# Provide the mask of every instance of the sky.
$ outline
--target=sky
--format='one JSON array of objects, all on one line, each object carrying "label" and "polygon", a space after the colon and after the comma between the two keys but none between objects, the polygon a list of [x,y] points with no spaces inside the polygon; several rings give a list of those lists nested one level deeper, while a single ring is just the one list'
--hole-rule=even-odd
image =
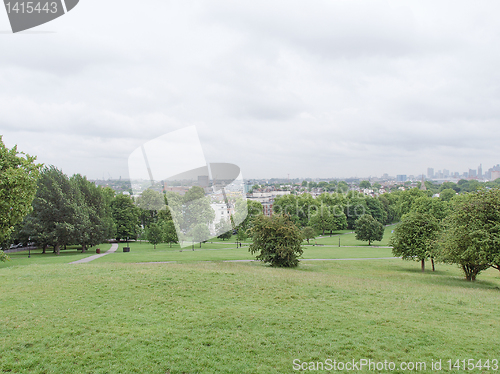
[{"label": "sky", "polygon": [[389,1],[373,0],[253,1],[82,0],[74,9],[54,21],[13,35],[5,11],[0,8],[0,132],[6,145],[37,156],[40,163],[55,165],[68,174],[81,173],[92,179],[128,178],[128,156],[144,143],[179,129],[196,126],[206,161],[238,164],[244,178],[334,178],[426,173],[428,167],[463,172],[483,164],[483,171],[500,162],[500,29],[498,1]]}]

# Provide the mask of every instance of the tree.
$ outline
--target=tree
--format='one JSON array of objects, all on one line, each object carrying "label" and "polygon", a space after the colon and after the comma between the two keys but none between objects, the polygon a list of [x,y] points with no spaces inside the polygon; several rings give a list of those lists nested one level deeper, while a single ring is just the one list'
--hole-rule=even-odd
[{"label": "tree", "polygon": [[387,218],[387,214],[382,203],[379,199],[374,198],[370,196],[365,197],[365,201],[367,208],[367,213],[369,214],[383,225],[386,222]]},{"label": "tree", "polygon": [[229,239],[232,237],[232,226],[230,222],[223,220],[222,220],[217,224],[216,225],[216,233],[219,234],[217,237],[222,240]]},{"label": "tree", "polygon": [[269,217],[262,215],[257,217],[254,221],[254,225],[250,230],[253,241],[248,250],[253,254],[260,252],[256,258],[259,260],[269,264],[274,267],[296,267],[299,263],[299,257],[303,254],[302,245],[302,236],[300,231],[287,215],[280,214]]},{"label": "tree", "polygon": [[362,216],[370,213],[367,205],[366,204],[366,199],[365,197],[354,192],[350,191],[347,196],[347,202],[344,208],[344,212],[347,219],[347,227],[354,230],[356,220]]},{"label": "tree", "polygon": [[360,182],[359,187],[363,189],[369,189],[371,187],[371,183],[367,180],[365,180]]},{"label": "tree", "polygon": [[[417,260],[421,262],[422,271],[425,271],[425,260],[430,257],[433,262],[435,252],[434,249],[440,227],[439,222],[435,217],[427,213],[412,212],[402,217],[401,222],[394,228],[394,234],[390,240],[390,245],[393,247],[392,252],[395,256],[402,257],[403,260]],[[433,264],[433,272],[434,270],[434,262]]]},{"label": "tree", "polygon": [[384,228],[382,224],[373,218],[371,215],[366,214],[361,217],[355,222],[355,231],[357,240],[367,241],[370,246],[372,241],[381,241],[383,237],[384,232]]},{"label": "tree", "polygon": [[440,199],[444,201],[450,201],[456,194],[455,190],[450,188],[451,189],[445,189],[440,192]]},{"label": "tree", "polygon": [[302,235],[304,240],[307,240],[308,245],[310,240],[310,239],[314,239],[316,236],[316,231],[310,226],[305,226],[301,231]]},{"label": "tree", "polygon": [[154,249],[156,249],[156,245],[162,243],[164,240],[164,233],[162,225],[159,223],[151,223],[146,229],[146,238],[150,243],[154,245]]},{"label": "tree", "polygon": [[[208,227],[211,222],[215,219],[215,213],[210,204],[209,198],[205,196],[205,192],[201,187],[193,186],[187,191],[182,200],[182,213],[183,218],[181,224],[184,231],[189,232],[193,230],[198,224],[203,224],[207,227],[207,231],[209,232]],[[201,241],[205,241],[209,238],[210,234],[209,234]]]},{"label": "tree", "polygon": [[75,241],[82,246],[82,253],[85,252],[88,246],[94,246],[111,237],[106,235],[112,232],[112,221],[110,221],[110,212],[106,205],[105,196],[101,187],[97,187],[94,183],[90,182],[83,176],[76,174],[70,180],[75,191],[74,194],[76,201],[77,208],[75,209],[74,226]]},{"label": "tree", "polygon": [[[4,242],[14,230],[14,226],[22,222],[23,218],[32,210],[32,202],[35,196],[41,164],[35,164],[36,157],[30,156],[18,151],[16,145],[11,149],[6,148],[0,135],[0,243]],[[4,252],[0,251],[0,255]]]},{"label": "tree", "polygon": [[414,200],[412,205],[411,212],[428,213],[435,217],[438,221],[442,221],[449,213],[449,205],[447,202],[437,198],[423,196]]},{"label": "tree", "polygon": [[190,233],[194,242],[199,242],[201,247],[202,242],[205,242],[210,236],[210,232],[206,224],[198,223],[200,224],[195,225],[191,231]]},{"label": "tree", "polygon": [[59,255],[61,245],[71,244],[76,236],[75,229],[80,220],[85,218],[82,212],[82,208],[78,206],[77,191],[66,175],[60,170],[52,166],[43,169],[38,180],[38,186],[33,204],[33,211],[26,221],[26,228],[31,234],[32,239],[38,244],[44,246],[53,245],[55,254]]},{"label": "tree", "polygon": [[500,271],[500,189],[480,190],[474,193],[469,193],[457,196],[452,201],[451,213],[444,221],[444,234],[440,243],[440,259],[447,263],[457,264],[463,269],[467,281],[474,281],[479,273],[491,266]]},{"label": "tree", "polygon": [[310,225],[319,230],[322,230],[322,234],[323,236],[326,230],[330,230],[330,237],[334,230],[342,229],[347,226],[347,220],[343,211],[339,206],[326,206],[322,203],[316,212],[316,214],[312,215],[309,221]]},{"label": "tree", "polygon": [[170,247],[172,247],[172,243],[178,243],[178,238],[177,233],[174,222],[171,220],[167,220],[169,221],[164,222],[163,226],[164,234],[164,241],[170,244]]},{"label": "tree", "polygon": [[148,227],[150,223],[158,221],[158,217],[159,211],[165,210],[165,199],[162,193],[149,188],[142,192],[140,197],[137,198],[136,204],[140,211],[140,216],[141,222],[144,227]]},{"label": "tree", "polygon": [[132,199],[128,195],[118,194],[111,203],[112,214],[116,225],[116,239],[119,240],[131,238],[136,239],[139,228],[139,212]]}]

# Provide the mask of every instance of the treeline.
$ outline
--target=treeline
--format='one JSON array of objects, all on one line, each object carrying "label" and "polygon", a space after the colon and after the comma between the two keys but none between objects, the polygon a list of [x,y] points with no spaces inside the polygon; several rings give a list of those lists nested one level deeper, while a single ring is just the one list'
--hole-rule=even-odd
[{"label": "treeline", "polygon": [[393,254],[407,260],[416,260],[421,262],[423,272],[425,268],[425,260],[431,260],[434,271],[434,261],[459,265],[463,271],[467,280],[474,281],[480,272],[491,267],[500,270],[500,191],[497,187],[459,194],[455,194],[449,199],[429,198],[424,192],[414,189],[401,193],[400,202],[401,222],[397,225],[390,243],[393,248]]},{"label": "treeline", "polygon": [[[32,210],[16,228],[10,240],[25,243],[31,243],[43,248],[44,252],[48,247],[52,247],[55,253],[59,254],[62,247],[70,245],[80,245],[84,253],[88,247],[97,245],[108,239],[118,237],[122,230],[120,216],[121,203],[124,199],[127,206],[135,208],[132,199],[121,195],[117,197],[112,189],[98,187],[79,174],[69,177],[60,170],[52,166],[43,168],[39,176],[37,183],[36,193],[32,203]],[[132,224],[138,226],[138,220]],[[125,210],[125,214],[130,216],[130,213]]]},{"label": "treeline", "polygon": [[294,223],[300,227],[312,227],[323,234],[346,228],[351,229],[355,229],[355,222],[360,218],[365,215],[371,216],[381,224],[386,225],[397,221],[400,216],[399,209],[400,205],[400,193],[383,194],[377,197],[366,196],[360,193],[350,190],[347,194],[335,192],[336,193],[324,193],[314,198],[310,194],[306,193],[299,195],[286,195],[278,197],[274,202],[273,211],[276,214],[285,214],[289,215]]}]

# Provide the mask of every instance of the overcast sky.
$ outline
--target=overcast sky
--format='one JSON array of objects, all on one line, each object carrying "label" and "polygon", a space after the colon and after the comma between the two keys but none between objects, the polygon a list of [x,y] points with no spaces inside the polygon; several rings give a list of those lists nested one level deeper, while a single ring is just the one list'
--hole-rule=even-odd
[{"label": "overcast sky", "polygon": [[56,165],[68,174],[81,173],[91,178],[128,178],[127,156],[143,143],[179,128],[196,125],[207,161],[239,164],[244,178],[275,177],[357,177],[404,174],[419,174],[431,167],[462,172],[483,163],[483,171],[500,162],[500,29],[498,0],[484,1],[328,1],[134,0],[81,0],[78,6],[62,17],[24,33],[12,34],[5,10],[0,9],[0,133],[7,145],[38,156],[40,162]]}]

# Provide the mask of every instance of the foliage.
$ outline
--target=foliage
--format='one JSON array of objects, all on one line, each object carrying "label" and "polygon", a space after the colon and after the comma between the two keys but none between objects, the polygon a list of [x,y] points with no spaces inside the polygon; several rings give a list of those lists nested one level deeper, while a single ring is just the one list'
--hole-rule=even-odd
[{"label": "foliage", "polygon": [[118,194],[111,203],[112,215],[116,225],[116,239],[119,240],[131,238],[132,239],[136,239],[139,229],[139,212],[131,197],[123,194]]},{"label": "foliage", "polygon": [[344,208],[344,212],[347,220],[347,227],[354,230],[356,220],[362,216],[370,213],[364,195],[360,194],[350,191],[347,195],[347,202]]},{"label": "foliage", "polygon": [[445,189],[440,192],[440,199],[444,201],[449,201],[454,197],[456,196],[456,192],[455,190],[450,188],[451,189]]},{"label": "foliage", "polygon": [[171,248],[173,243],[178,243],[179,240],[177,234],[176,228],[174,223],[173,220],[168,220],[163,223],[164,239],[165,242],[170,244]]},{"label": "foliage", "polygon": [[222,220],[217,224],[216,225],[216,232],[218,235],[217,237],[222,240],[229,239],[232,237],[232,226],[230,222],[228,221]]},{"label": "foliage", "polygon": [[[204,224],[207,228],[208,232],[208,225],[215,220],[215,212],[211,207],[209,198],[206,197],[203,188],[196,186],[192,186],[182,198],[182,205],[183,219],[181,223],[182,229],[186,232],[192,231],[197,225]],[[204,240],[208,239],[208,235]]]},{"label": "foliage", "polygon": [[[88,217],[85,217],[84,206],[79,206],[80,200],[79,201],[78,191],[75,186],[63,172],[53,166],[43,169],[39,179],[35,198],[33,201],[33,212],[26,218],[24,230],[31,233],[31,239],[39,245],[44,246],[50,245],[54,247],[55,254],[59,254],[61,245],[73,244],[75,236],[79,236],[76,230],[82,229],[80,225],[88,224]],[[86,222],[79,222],[84,219]]]},{"label": "foliage", "polygon": [[14,230],[14,226],[22,222],[23,218],[32,210],[32,202],[35,196],[41,164],[35,164],[36,157],[27,155],[18,151],[16,145],[11,149],[6,148],[0,135],[0,244],[8,239],[10,235]]},{"label": "foliage", "polygon": [[439,221],[443,220],[449,213],[449,205],[447,202],[440,199],[424,196],[422,196],[415,199],[412,205],[410,212],[429,213]]},{"label": "foliage", "polygon": [[302,236],[304,240],[307,240],[308,245],[310,240],[310,239],[314,239],[316,236],[316,232],[312,227],[308,226],[306,226],[301,230]]},{"label": "foliage", "polygon": [[425,261],[426,259],[435,257],[435,245],[440,227],[439,222],[433,215],[427,213],[411,212],[404,216],[399,224],[395,227],[393,235],[389,243],[393,247],[392,252],[395,256],[402,257],[403,260],[415,260],[421,262],[422,271],[425,271]]},{"label": "foliage", "polygon": [[423,191],[416,188],[411,188],[413,189],[406,190],[399,193],[398,204],[398,213],[400,217],[411,212],[414,204],[417,199],[421,197],[427,197],[427,194]]},{"label": "foliage", "polygon": [[296,267],[299,263],[298,258],[304,253],[301,246],[302,240],[302,236],[300,231],[292,221],[289,216],[280,214],[267,217],[262,215],[257,217],[254,221],[254,226],[250,229],[253,241],[248,250],[253,254],[259,252],[257,259],[274,267]]},{"label": "foliage", "polygon": [[164,240],[164,233],[163,228],[161,224],[157,222],[153,223],[151,223],[146,229],[146,240],[148,240],[154,247],[154,249],[156,249],[156,245],[162,243]]},{"label": "foliage", "polygon": [[355,222],[355,226],[356,240],[367,241],[370,246],[372,241],[380,241],[383,239],[384,229],[383,225],[372,217],[370,214],[366,214],[361,217]]},{"label": "foliage", "polygon": [[210,236],[210,232],[206,224],[200,223],[193,227],[190,233],[194,242],[199,242],[201,248],[201,243],[206,241]]},{"label": "foliage", "polygon": [[359,187],[363,189],[367,189],[371,188],[371,184],[368,180],[364,180],[360,182]]},{"label": "foliage", "polygon": [[309,221],[310,226],[312,226],[318,230],[321,230],[323,236],[325,234],[325,230],[329,230],[331,235],[334,230],[344,229],[347,225],[347,220],[345,215],[342,209],[338,206],[328,206],[322,203],[313,214],[311,212],[311,217]]},{"label": "foliage", "polygon": [[452,200],[452,207],[450,215],[444,220],[445,233],[440,246],[440,257],[444,262],[458,264],[463,270],[468,281],[474,281],[479,273],[491,266],[500,269],[500,189],[480,190],[475,193],[470,193],[461,195]]}]

